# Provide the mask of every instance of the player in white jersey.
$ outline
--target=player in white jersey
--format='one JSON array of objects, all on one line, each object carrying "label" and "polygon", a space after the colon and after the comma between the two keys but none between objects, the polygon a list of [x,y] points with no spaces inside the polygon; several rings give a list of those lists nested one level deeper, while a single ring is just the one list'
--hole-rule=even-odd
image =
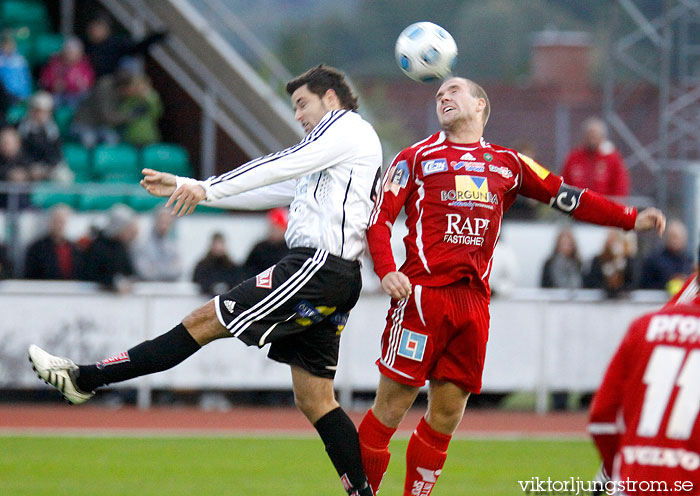
[{"label": "player in white jersey", "polygon": [[40,377],[60,390],[68,401],[81,404],[92,397],[97,387],[172,368],[213,340],[234,335],[251,347],[271,344],[268,357],[290,365],[296,404],[318,431],[348,494],[363,496],[372,494],[362,467],[358,436],[353,423],[335,400],[333,381],[337,365],[340,335],[350,311],[358,299],[361,286],[359,261],[372,202],[373,185],[382,163],[381,145],[374,129],[355,112],[358,103],[341,72],[321,64],[289,82],[287,86],[297,118],[308,134],[298,145],[248,162],[225,174],[200,181],[145,169],[142,184],[152,195],[170,197],[168,203],[179,216],[192,212],[199,202],[231,208],[262,209],[291,204],[286,240],[291,252],[277,264],[195,310],[171,331],[94,365],[76,366],[71,360],[52,356],[34,345],[29,348],[30,361]]}]

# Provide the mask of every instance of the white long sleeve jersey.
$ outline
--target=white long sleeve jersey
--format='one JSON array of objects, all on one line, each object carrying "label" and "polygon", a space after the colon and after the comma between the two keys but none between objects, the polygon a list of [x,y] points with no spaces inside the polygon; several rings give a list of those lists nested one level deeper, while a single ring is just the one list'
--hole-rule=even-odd
[{"label": "white long sleeve jersey", "polygon": [[[203,204],[226,208],[257,210],[290,204],[289,222],[285,237],[287,245],[291,248],[300,247],[321,248],[336,256],[354,261],[363,253],[365,234],[372,205],[372,188],[382,161],[381,143],[373,127],[358,114],[348,110],[329,111],[300,143],[284,150],[252,160],[227,173],[196,182],[205,188],[207,201]],[[195,182],[189,179],[178,178],[178,187],[183,181]]]}]

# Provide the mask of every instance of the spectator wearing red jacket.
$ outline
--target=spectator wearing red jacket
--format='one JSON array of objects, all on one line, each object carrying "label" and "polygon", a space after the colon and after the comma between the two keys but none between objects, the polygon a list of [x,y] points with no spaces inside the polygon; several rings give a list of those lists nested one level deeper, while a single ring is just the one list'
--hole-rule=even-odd
[{"label": "spectator wearing red jacket", "polygon": [[53,56],[42,70],[40,77],[40,85],[53,95],[57,106],[68,105],[75,108],[93,86],[95,79],[94,71],[88,58],[85,54],[82,42],[76,37],[71,37],[65,41],[61,52]]},{"label": "spectator wearing red jacket", "polygon": [[607,126],[600,118],[592,117],[584,122],[582,127],[583,135],[583,144],[571,150],[563,166],[562,175],[566,183],[579,188],[588,188],[604,195],[620,197],[627,196],[629,192],[629,176],[623,158],[612,142],[607,139]]}]

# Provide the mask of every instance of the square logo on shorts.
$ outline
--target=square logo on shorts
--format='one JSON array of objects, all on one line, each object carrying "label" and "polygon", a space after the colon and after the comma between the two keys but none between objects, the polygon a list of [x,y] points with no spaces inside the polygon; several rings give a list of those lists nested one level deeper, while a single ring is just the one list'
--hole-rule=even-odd
[{"label": "square logo on shorts", "polygon": [[270,289],[272,288],[272,276],[275,265],[267,269],[256,276],[256,287]]},{"label": "square logo on shorts", "polygon": [[406,358],[417,361],[422,361],[423,359],[428,336],[423,334],[417,333],[404,328],[402,332],[397,354]]}]

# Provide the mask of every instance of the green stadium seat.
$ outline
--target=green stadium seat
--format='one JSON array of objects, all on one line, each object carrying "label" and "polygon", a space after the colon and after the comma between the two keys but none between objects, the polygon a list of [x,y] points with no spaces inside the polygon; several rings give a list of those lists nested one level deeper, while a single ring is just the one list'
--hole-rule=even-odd
[{"label": "green stadium seat", "polygon": [[26,103],[19,103],[13,105],[9,108],[6,113],[6,122],[11,125],[15,125],[19,123],[26,114],[27,112],[27,107]]},{"label": "green stadium seat", "polygon": [[36,35],[33,42],[32,56],[30,62],[32,66],[43,66],[51,56],[61,51],[64,41],[63,35],[56,33],[41,33]]},{"label": "green stadium seat", "polygon": [[191,177],[192,173],[192,168],[189,162],[187,151],[181,146],[169,143],[158,143],[144,147],[141,152],[141,164],[143,168],[149,168],[182,176]]},{"label": "green stadium seat", "polygon": [[96,178],[102,181],[109,182],[139,183],[141,176],[138,158],[138,152],[136,148],[127,144],[119,144],[117,145],[100,145],[95,148],[93,152],[93,172]]},{"label": "green stadium seat", "polygon": [[92,179],[92,175],[90,159],[90,151],[79,144],[73,143],[67,143],[63,145],[63,156],[69,167],[75,175],[75,182],[81,183],[88,182]]},{"label": "green stadium seat", "polygon": [[68,135],[71,122],[74,114],[74,110],[68,106],[62,106],[54,109],[53,115],[62,137],[66,137]]},{"label": "green stadium seat", "polygon": [[77,203],[77,207],[82,211],[97,210],[106,210],[115,204],[120,203],[125,203],[126,196],[122,190],[113,191],[108,188],[105,188],[103,184],[85,184],[82,192],[79,196]]},{"label": "green stadium seat", "polygon": [[78,194],[72,191],[66,191],[59,187],[50,185],[38,185],[31,193],[30,198],[32,205],[41,208],[49,208],[58,204],[65,204],[73,208],[77,207],[78,201]]},{"label": "green stadium seat", "polygon": [[149,211],[155,208],[164,206],[168,198],[155,197],[147,193],[146,191],[139,187],[139,190],[133,192],[133,194],[129,195],[126,201],[127,205],[137,211]]},{"label": "green stadium seat", "polygon": [[0,3],[0,23],[3,28],[17,28],[26,27],[34,34],[42,32],[48,32],[51,28],[46,7],[41,0],[3,0]]}]

